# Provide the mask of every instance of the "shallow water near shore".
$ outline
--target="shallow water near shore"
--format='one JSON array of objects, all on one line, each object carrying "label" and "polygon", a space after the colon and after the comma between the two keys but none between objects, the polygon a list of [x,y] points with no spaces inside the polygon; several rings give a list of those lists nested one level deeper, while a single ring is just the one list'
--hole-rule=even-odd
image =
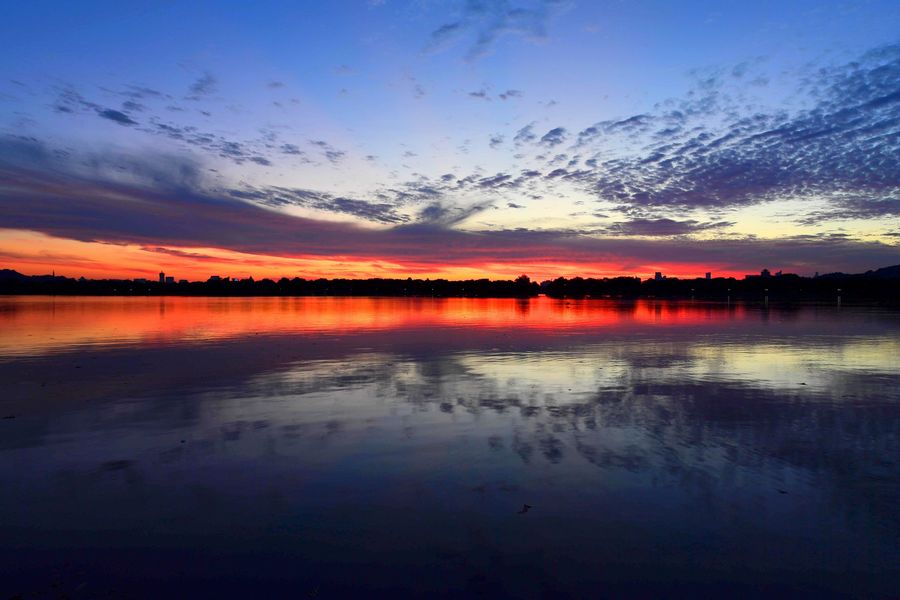
[{"label": "shallow water near shore", "polygon": [[0,297],[0,597],[65,594],[71,597],[285,597],[388,596],[587,597],[702,595],[895,596],[900,590],[900,312],[876,307],[776,306],[655,301],[365,298],[102,298]]}]

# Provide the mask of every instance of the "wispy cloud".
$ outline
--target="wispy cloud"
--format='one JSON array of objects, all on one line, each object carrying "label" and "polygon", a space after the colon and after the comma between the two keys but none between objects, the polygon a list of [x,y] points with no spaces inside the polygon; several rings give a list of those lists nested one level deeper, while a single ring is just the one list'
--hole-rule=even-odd
[{"label": "wispy cloud", "polygon": [[561,127],[555,127],[541,137],[540,142],[545,145],[551,146],[556,146],[563,143],[567,138],[567,132],[565,128]]},{"label": "wispy cloud", "polygon": [[463,40],[467,47],[465,58],[469,61],[475,61],[489,54],[496,41],[504,35],[518,36],[533,40],[546,38],[547,34],[547,26],[551,19],[570,4],[563,0],[540,0],[537,4],[526,7],[517,5],[507,0],[467,0],[458,19],[444,23],[430,34],[426,48],[427,52],[439,51],[450,47]]},{"label": "wispy cloud", "polygon": [[310,140],[310,144],[320,148],[326,159],[333,164],[337,164],[346,157],[346,152],[335,148],[327,142],[322,140]]},{"label": "wispy cloud", "polygon": [[189,87],[189,95],[185,98],[193,100],[196,100],[214,93],[217,91],[218,83],[217,79],[211,74],[207,72],[194,81]]},{"label": "wispy cloud", "polygon": [[138,123],[122,111],[111,109],[103,109],[96,111],[98,115],[103,118],[117,123],[121,125],[135,125]]},{"label": "wispy cloud", "polygon": [[735,223],[725,221],[713,222],[699,222],[695,220],[676,220],[665,218],[658,219],[634,219],[626,221],[616,222],[604,227],[607,233],[618,235],[659,237],[678,236],[730,227]]},{"label": "wispy cloud", "polygon": [[227,192],[233,197],[276,208],[282,208],[288,206],[300,206],[327,212],[346,214],[354,216],[364,220],[387,224],[405,223],[410,220],[407,215],[399,213],[396,206],[383,202],[371,202],[305,189],[281,187],[277,186],[259,187],[246,186],[239,189],[232,189]]}]

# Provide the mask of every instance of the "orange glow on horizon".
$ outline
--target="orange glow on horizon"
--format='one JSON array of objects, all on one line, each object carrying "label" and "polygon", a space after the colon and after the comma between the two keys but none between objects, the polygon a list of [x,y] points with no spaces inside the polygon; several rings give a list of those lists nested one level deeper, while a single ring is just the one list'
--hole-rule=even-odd
[{"label": "orange glow on horizon", "polygon": [[0,268],[9,268],[27,275],[55,274],[70,277],[128,279],[143,278],[155,280],[161,270],[177,280],[205,281],[212,275],[255,279],[306,278],[403,278],[464,280],[469,279],[512,279],[524,273],[536,281],[566,277],[597,277],[636,276],[646,280],[658,270],[671,277],[691,278],[703,277],[705,271],[711,271],[714,277],[743,277],[746,272],[668,261],[650,265],[624,265],[608,262],[579,262],[565,263],[538,259],[514,262],[495,262],[475,261],[471,263],[438,265],[433,262],[384,258],[344,256],[326,257],[312,255],[292,257],[256,255],[215,248],[184,248],[125,245],[64,239],[33,232],[14,230],[0,230]]}]

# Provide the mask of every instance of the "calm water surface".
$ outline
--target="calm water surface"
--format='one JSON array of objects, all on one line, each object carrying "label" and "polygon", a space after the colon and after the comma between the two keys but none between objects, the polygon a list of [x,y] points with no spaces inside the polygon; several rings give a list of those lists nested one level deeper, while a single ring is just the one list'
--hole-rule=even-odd
[{"label": "calm water surface", "polygon": [[84,298],[0,297],[0,495],[0,596],[94,598],[411,596],[568,597],[738,596],[891,597],[900,593],[900,313],[878,308],[807,306],[789,308],[695,303],[527,300],[315,298]]}]

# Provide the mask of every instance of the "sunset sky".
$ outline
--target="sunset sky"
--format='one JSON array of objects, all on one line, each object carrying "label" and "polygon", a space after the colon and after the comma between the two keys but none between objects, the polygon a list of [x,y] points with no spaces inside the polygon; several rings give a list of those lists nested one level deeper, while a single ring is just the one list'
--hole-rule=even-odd
[{"label": "sunset sky", "polygon": [[741,275],[767,268],[805,274],[833,271],[858,272],[900,263],[900,3],[891,0],[774,2],[361,0],[342,2],[35,2],[6,5],[0,29],[6,52],[0,53],[0,269],[92,277],[154,277],[160,269],[177,278],[204,279],[213,274],[246,277],[516,277],[639,275]]}]

